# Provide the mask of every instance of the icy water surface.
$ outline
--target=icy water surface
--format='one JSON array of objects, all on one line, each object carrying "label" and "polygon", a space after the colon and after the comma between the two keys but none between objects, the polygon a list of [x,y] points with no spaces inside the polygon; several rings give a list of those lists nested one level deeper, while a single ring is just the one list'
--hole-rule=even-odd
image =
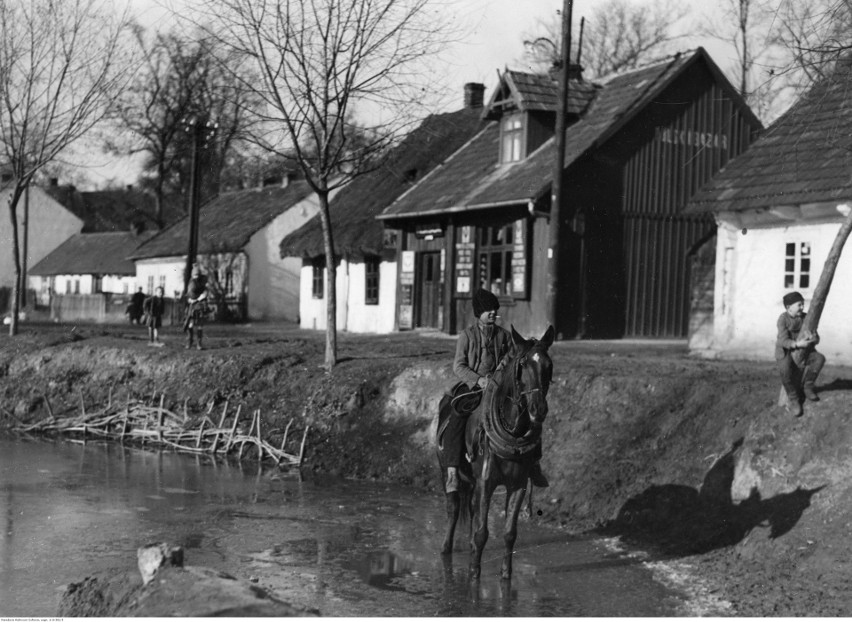
[{"label": "icy water surface", "polygon": [[[472,585],[467,576],[467,545],[459,540],[453,560],[443,560],[438,553],[444,521],[442,497],[410,489],[345,481],[300,481],[299,476],[253,465],[229,466],[206,458],[125,448],[115,444],[87,444],[0,439],[0,616],[55,616],[65,586],[103,569],[135,569],[137,548],[147,543],[163,541],[184,545],[187,564],[215,567],[243,579],[251,579],[288,602],[317,609],[325,616],[660,616],[683,614],[683,596],[660,585],[637,559],[608,551],[599,541],[569,538],[565,534],[521,522],[512,581],[509,585],[498,578],[503,537],[494,527],[485,552],[482,579]],[[497,495],[494,514],[503,503]]]}]

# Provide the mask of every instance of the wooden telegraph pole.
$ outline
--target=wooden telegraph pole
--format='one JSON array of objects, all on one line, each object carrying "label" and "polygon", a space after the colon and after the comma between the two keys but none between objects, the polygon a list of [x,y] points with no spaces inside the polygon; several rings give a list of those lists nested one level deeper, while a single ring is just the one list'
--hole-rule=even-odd
[{"label": "wooden telegraph pole", "polygon": [[559,250],[561,222],[562,218],[561,209],[564,199],[563,177],[565,157],[565,134],[567,122],[569,84],[571,33],[571,25],[573,0],[563,0],[562,19],[562,34],[559,79],[559,97],[558,101],[555,134],[555,144],[556,154],[553,174],[550,213],[548,257],[548,280],[546,294],[546,309],[547,321],[557,330],[557,338],[562,337],[557,318],[558,294],[560,287],[560,273]]}]

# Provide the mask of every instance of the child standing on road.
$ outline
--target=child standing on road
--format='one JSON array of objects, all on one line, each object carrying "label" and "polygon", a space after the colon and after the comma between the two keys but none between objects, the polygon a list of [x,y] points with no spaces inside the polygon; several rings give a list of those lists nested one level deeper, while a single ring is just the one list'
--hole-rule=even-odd
[{"label": "child standing on road", "polygon": [[[802,408],[797,378],[801,372],[804,396],[809,400],[814,401],[820,400],[815,391],[815,382],[826,360],[824,356],[814,349],[820,338],[816,333],[812,335],[800,334],[805,316],[804,309],[804,297],[798,292],[790,292],[783,297],[785,312],[780,315],[777,322],[777,337],[775,351],[775,357],[783,385],[788,397],[787,411],[797,417],[802,415]],[[797,350],[804,350],[801,369],[794,359],[793,354]]]},{"label": "child standing on road", "polygon": [[162,325],[162,318],[164,311],[164,291],[163,287],[157,287],[155,291],[155,295],[149,297],[144,300],[142,307],[145,315],[149,338],[149,345],[161,345],[159,338],[159,330]]}]

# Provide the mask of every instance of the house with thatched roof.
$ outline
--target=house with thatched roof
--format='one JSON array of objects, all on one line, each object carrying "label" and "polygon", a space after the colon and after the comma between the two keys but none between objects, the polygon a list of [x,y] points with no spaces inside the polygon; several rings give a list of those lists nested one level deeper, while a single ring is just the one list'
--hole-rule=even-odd
[{"label": "house with thatched roof", "polygon": [[[215,296],[226,304],[232,315],[244,319],[297,321],[299,314],[299,284],[301,261],[294,258],[281,258],[278,245],[282,238],[302,225],[318,212],[316,196],[305,181],[288,178],[283,184],[220,194],[199,209],[197,263],[208,277],[208,283]],[[184,218],[160,232],[128,255],[136,264],[137,281],[150,290],[162,285],[168,297],[180,297],[183,291],[190,224],[188,218]]]},{"label": "house with thatched roof", "polygon": [[137,289],[135,264],[128,257],[129,252],[151,237],[153,232],[118,231],[114,232],[79,233],[71,237],[31,268],[28,273],[30,288],[36,296],[35,302],[38,306],[49,307],[51,319],[62,321],[77,320],[90,320],[100,322],[125,320],[125,311],[131,295]]},{"label": "house with thatched roof", "polygon": [[[714,259],[705,290],[711,304],[694,318],[695,329],[690,338],[690,350],[697,354],[765,359],[773,358],[777,318],[783,311],[782,296],[795,290],[802,294],[808,309],[824,265],[841,226],[852,207],[852,97],[852,59],[839,60],[832,74],[814,85],[743,154],[736,158],[695,196],[686,208],[690,214],[712,214],[718,224]],[[819,349],[834,363],[852,365],[852,324],[847,320],[852,303],[852,253],[848,247],[841,255],[821,317]]]},{"label": "house with thatched roof", "polygon": [[153,233],[139,233],[131,231],[79,233],[69,238],[30,269],[28,274],[32,288],[39,292],[49,291],[58,294],[85,294],[105,293],[128,294],[136,290],[136,268],[134,262],[127,258],[130,252],[151,237]]},{"label": "house with thatched roof", "polygon": [[[456,112],[430,115],[394,149],[387,156],[378,168],[353,180],[333,197],[329,206],[336,254],[339,264],[337,272],[337,328],[351,332],[387,333],[397,329],[397,245],[395,237],[389,234],[375,217],[426,174],[443,165],[445,159],[474,135],[482,126],[481,116],[484,88],[482,84],[470,83],[465,86],[464,107]],[[327,323],[327,275],[321,225],[318,216],[280,241],[281,257],[298,257],[302,262],[300,298],[301,328],[324,329]]]},{"label": "house with thatched roof", "polygon": [[[687,338],[690,296],[689,257],[716,229],[710,214],[683,214],[683,208],[697,190],[735,156],[745,151],[763,127],[709,55],[701,47],[593,82],[584,80],[580,66],[570,67],[563,169],[555,174],[558,82],[551,76],[505,70],[483,114],[488,123],[478,134],[379,215],[388,228],[398,230],[400,261],[398,311],[400,328],[436,328],[455,335],[471,322],[471,295],[481,287],[498,296],[503,325],[513,324],[523,335],[542,335],[551,320],[560,338]],[[557,227],[551,207],[554,174],[560,175],[562,193]],[[550,274],[560,277],[554,289]]]}]

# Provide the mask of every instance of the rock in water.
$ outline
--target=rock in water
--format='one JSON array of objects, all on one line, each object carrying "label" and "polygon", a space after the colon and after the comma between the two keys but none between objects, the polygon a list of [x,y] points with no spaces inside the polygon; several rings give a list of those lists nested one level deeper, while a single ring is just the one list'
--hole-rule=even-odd
[{"label": "rock in water", "polygon": [[166,566],[183,567],[183,549],[180,547],[172,547],[166,543],[157,543],[155,544],[149,544],[137,550],[138,567],[143,579],[143,584],[147,585],[154,577],[160,568]]}]

